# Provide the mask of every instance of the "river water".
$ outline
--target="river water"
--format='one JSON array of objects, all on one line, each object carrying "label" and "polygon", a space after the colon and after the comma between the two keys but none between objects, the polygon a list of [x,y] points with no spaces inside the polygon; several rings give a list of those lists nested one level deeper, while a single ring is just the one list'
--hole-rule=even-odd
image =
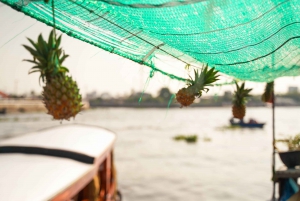
[{"label": "river water", "polygon": [[[118,184],[125,201],[220,201],[265,201],[270,199],[272,190],[271,175],[272,128],[271,124],[272,118],[271,108],[247,108],[247,117],[251,117],[266,123],[265,129],[227,129],[228,121],[231,116],[231,108],[190,108],[148,109],[104,108],[84,111],[74,121],[62,123],[67,124],[74,122],[100,126],[116,132],[117,140],[115,147],[115,160],[118,173]],[[0,138],[13,137],[27,132],[58,125],[58,121],[52,121],[48,115],[41,113],[32,113],[30,114],[10,114],[0,117]],[[300,132],[300,107],[294,108],[276,108],[276,137],[282,137],[296,134]],[[172,140],[174,136],[180,134],[194,134],[198,136],[198,142],[194,144]],[[280,158],[276,157],[277,167],[282,165]]]}]

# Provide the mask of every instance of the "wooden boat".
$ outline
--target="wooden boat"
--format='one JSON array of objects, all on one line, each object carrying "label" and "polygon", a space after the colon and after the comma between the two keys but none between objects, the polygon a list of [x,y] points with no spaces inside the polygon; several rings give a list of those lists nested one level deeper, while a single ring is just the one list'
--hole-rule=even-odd
[{"label": "wooden boat", "polygon": [[266,124],[264,123],[255,123],[257,122],[250,123],[246,123],[242,121],[236,122],[232,119],[230,119],[230,122],[231,126],[238,126],[244,128],[264,128],[262,127]]},{"label": "wooden boat", "polygon": [[[97,127],[74,124],[72,125],[64,125],[31,133],[17,137],[4,140],[0,142],[0,200],[19,201],[36,201],[49,200],[54,201],[77,200],[92,200],[111,201],[116,200],[116,178],[113,169],[113,148],[116,138],[115,134],[108,130]],[[97,189],[97,185],[99,187],[95,198],[91,198],[90,194],[95,194],[95,192],[90,192],[90,189]]]}]

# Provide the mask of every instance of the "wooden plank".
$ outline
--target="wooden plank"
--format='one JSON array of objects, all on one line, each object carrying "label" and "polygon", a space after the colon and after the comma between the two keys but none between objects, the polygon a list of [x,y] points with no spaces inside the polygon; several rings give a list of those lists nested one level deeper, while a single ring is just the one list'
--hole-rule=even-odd
[{"label": "wooden plank", "polygon": [[85,175],[80,178],[75,182],[71,185],[69,186],[60,193],[53,198],[49,200],[53,201],[57,201],[68,200],[72,198],[81,190],[92,180],[94,176],[97,172],[97,170],[98,169],[94,168]]},{"label": "wooden plank", "polygon": [[296,178],[300,177],[300,170],[299,168],[293,169],[289,169],[285,167],[282,167],[282,168],[276,171],[275,172],[275,177],[276,179],[285,178]]}]

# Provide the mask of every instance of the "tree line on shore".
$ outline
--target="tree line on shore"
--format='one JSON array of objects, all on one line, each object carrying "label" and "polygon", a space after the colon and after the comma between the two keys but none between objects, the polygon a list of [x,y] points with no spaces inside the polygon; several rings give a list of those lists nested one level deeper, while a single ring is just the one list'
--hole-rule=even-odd
[{"label": "tree line on shore", "polygon": [[[105,93],[99,96],[87,97],[91,107],[122,107],[126,106],[131,107],[166,107],[171,100],[170,107],[178,107],[181,105],[177,103],[175,98],[171,99],[173,95],[174,95],[167,87],[163,87],[158,91],[158,95],[154,96],[148,93],[137,92],[133,92],[129,95],[121,97],[115,98],[107,93]],[[212,96],[204,96],[191,106],[193,107],[214,107],[231,106],[232,102],[232,93],[229,91],[225,91],[225,93],[221,95],[217,94]],[[300,106],[300,92],[292,92],[294,93],[276,94],[276,102],[275,100],[277,106]],[[43,97],[39,94],[36,94],[33,90],[27,95],[21,95],[9,94],[7,98],[14,99],[40,99]],[[252,95],[248,100],[247,106],[251,107],[252,106],[256,107],[263,106],[267,105],[261,101],[261,95]]]},{"label": "tree line on shore", "polygon": [[[148,93],[136,92],[131,93],[129,96],[117,98],[113,98],[107,94],[105,96],[101,96],[89,99],[90,106],[93,107],[118,106],[141,107],[166,107],[170,102],[170,107],[178,107],[180,104],[175,101],[174,94],[167,88],[165,87],[160,89],[157,96],[154,96]],[[227,91],[222,95],[204,96],[197,102],[192,105],[192,107],[216,107],[231,106],[232,102],[232,92]],[[276,95],[276,106],[300,106],[300,94],[297,92],[293,93],[279,94]],[[261,101],[261,95],[252,95],[248,100],[247,106],[252,106],[256,107],[263,106],[267,104]]]}]

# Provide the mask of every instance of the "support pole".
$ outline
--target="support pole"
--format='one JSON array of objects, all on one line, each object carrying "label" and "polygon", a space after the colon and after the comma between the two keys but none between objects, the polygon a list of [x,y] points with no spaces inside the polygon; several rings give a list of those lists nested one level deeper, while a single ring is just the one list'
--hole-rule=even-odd
[{"label": "support pole", "polygon": [[[274,88],[273,86],[272,97],[273,95],[272,112],[272,146],[273,144],[272,149],[273,149],[272,154],[272,174],[273,184],[273,188],[272,201],[275,201],[276,186],[274,185],[276,184],[275,177],[275,152],[276,154],[275,149],[275,142],[276,144],[275,139],[275,97]],[[275,85],[275,82],[274,83]]]},{"label": "support pole", "polygon": [[[272,97],[273,101],[272,99],[272,174],[273,186],[272,201],[275,201],[276,191],[275,171],[275,136],[275,92],[274,94],[275,88],[275,80],[273,80],[273,84]],[[274,68],[275,64],[275,53],[273,53],[271,59],[272,68]],[[275,49],[274,44],[273,45],[273,49]]]}]

